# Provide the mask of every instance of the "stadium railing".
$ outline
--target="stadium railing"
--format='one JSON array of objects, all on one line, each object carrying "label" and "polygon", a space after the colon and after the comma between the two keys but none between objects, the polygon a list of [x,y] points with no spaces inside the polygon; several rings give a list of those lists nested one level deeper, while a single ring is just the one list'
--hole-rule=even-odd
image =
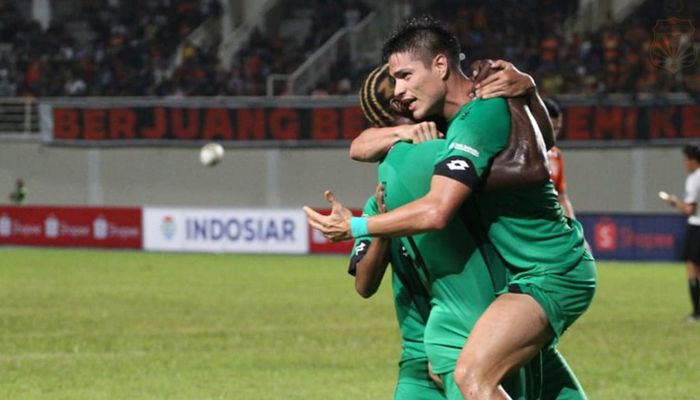
[{"label": "stadium railing", "polygon": [[[350,62],[354,65],[373,65],[378,63],[380,59],[380,49],[383,38],[400,23],[405,12],[401,7],[393,2],[381,2],[375,9],[354,26],[342,28],[338,31],[300,66],[290,74],[275,74],[268,76],[266,84],[266,96],[279,95],[277,88],[285,87],[285,94],[304,95],[309,93],[319,81],[327,77],[330,69],[335,64],[342,45],[348,46],[350,53]],[[286,85],[277,85],[281,81],[285,81]]]},{"label": "stadium railing", "polygon": [[39,140],[39,120],[37,103],[37,99],[27,98],[0,98],[0,138],[18,140]]}]

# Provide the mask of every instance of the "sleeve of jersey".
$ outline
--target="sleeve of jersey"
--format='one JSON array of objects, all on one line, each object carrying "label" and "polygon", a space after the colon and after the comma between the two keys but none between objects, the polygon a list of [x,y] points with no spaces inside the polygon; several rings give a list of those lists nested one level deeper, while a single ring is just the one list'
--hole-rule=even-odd
[{"label": "sleeve of jersey", "polygon": [[[365,238],[355,240],[353,247],[348,268],[348,273],[355,277],[357,265],[367,252],[371,243],[371,239]],[[363,209],[363,216],[369,216],[378,214],[378,208],[375,197],[371,196],[367,201]]]},{"label": "sleeve of jersey", "polygon": [[686,184],[686,193],[684,198],[684,202],[690,204],[698,204],[698,197],[700,194],[700,180],[690,176]]},{"label": "sleeve of jersey", "polygon": [[447,132],[444,149],[438,154],[433,174],[450,178],[458,181],[475,190],[480,184],[483,177],[487,172],[494,157],[507,146],[510,127],[510,116],[506,101],[500,98],[485,100],[473,100],[474,104],[463,108],[452,120]]}]

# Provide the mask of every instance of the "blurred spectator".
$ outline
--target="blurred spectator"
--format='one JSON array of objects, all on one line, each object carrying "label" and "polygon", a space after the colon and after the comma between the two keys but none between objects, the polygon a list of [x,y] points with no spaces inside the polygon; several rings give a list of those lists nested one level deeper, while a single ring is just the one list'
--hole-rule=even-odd
[{"label": "blurred spectator", "polygon": [[15,189],[10,193],[9,198],[12,204],[17,206],[22,205],[25,203],[27,195],[27,189],[22,179],[17,179],[16,182]]},{"label": "blurred spectator", "polygon": [[[178,46],[208,17],[221,15],[221,0],[80,0],[81,13],[66,24],[55,23],[44,31],[36,22],[23,19],[11,1],[0,0],[0,43],[11,43],[13,59],[0,58],[0,96],[217,96],[264,95],[269,74],[290,75],[338,30],[359,23],[370,11],[367,0],[283,0],[280,12],[282,21],[306,18],[309,26],[293,35],[281,31],[279,24],[254,30],[247,42],[235,56],[231,69],[223,69],[218,58],[218,43],[184,43],[181,50],[182,62],[176,69],[172,67]],[[441,18],[460,40],[466,61],[483,58],[504,58],[534,75],[545,94],[552,96],[567,93],[594,95],[613,93],[686,91],[695,96],[700,96],[700,62],[689,56],[700,53],[700,29],[696,29],[694,37],[684,36],[683,54],[675,54],[667,36],[663,42],[655,42],[653,28],[668,12],[659,1],[646,0],[621,23],[609,24],[594,32],[571,33],[568,25],[572,24],[578,10],[578,0],[501,0],[494,2],[471,0],[440,0],[414,12],[426,12]],[[357,65],[350,60],[348,44],[341,42],[330,72],[312,90],[314,95],[354,93],[371,65]],[[686,2],[682,17],[694,21],[700,17],[700,3]],[[69,22],[82,21],[88,26],[88,33],[75,33]],[[284,94],[285,83],[275,82],[276,94]],[[683,28],[679,23],[673,33]]]},{"label": "blurred spectator", "polygon": [[0,69],[0,97],[14,97],[16,93],[16,87],[14,83],[9,80],[8,70],[3,68],[4,69]]}]

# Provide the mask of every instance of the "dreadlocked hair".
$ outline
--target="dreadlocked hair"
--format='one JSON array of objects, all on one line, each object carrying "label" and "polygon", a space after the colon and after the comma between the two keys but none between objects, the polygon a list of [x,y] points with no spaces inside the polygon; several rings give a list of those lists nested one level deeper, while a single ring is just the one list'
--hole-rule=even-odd
[{"label": "dreadlocked hair", "polygon": [[374,126],[379,127],[394,126],[396,123],[396,116],[392,108],[394,84],[389,72],[388,64],[384,64],[371,71],[365,80],[360,91],[360,104],[363,112],[368,121]]}]

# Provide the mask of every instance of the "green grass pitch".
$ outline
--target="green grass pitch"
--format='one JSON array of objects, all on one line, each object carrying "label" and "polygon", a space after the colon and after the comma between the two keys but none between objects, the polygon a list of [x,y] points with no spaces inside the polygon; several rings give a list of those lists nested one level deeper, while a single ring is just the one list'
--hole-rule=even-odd
[{"label": "green grass pitch", "polygon": [[[400,344],[387,280],[376,297],[366,301],[355,295],[344,257],[320,256],[256,256],[61,250],[0,249],[0,399],[355,399],[391,399]],[[598,292],[590,311],[564,335],[560,347],[592,399],[696,399],[700,366],[700,326],[680,322],[689,309],[685,276],[681,264],[643,263],[600,263]]]}]

